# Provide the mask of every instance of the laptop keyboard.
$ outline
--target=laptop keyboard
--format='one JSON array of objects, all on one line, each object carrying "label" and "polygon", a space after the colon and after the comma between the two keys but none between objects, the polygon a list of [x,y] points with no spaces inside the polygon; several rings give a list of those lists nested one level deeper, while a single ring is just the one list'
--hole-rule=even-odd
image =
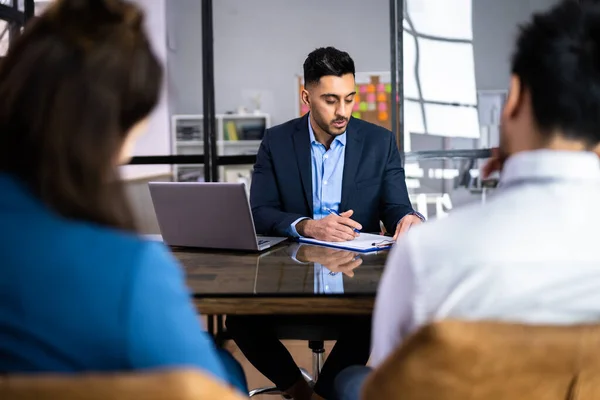
[{"label": "laptop keyboard", "polygon": [[269,243],[269,241],[267,240],[262,239],[258,239],[258,244],[259,246]]}]

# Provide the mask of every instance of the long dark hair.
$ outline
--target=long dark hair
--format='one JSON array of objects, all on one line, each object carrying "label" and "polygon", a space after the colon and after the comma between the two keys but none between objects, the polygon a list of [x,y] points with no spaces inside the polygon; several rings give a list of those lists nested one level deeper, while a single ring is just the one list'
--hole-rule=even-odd
[{"label": "long dark hair", "polygon": [[120,179],[117,165],[119,152],[129,130],[149,114],[158,101],[162,80],[162,67],[152,50],[143,27],[143,15],[139,8],[124,0],[57,0],[39,17],[26,26],[23,33],[12,45],[0,65],[0,171],[11,174],[26,184],[37,197],[62,216],[135,232],[135,222]]}]

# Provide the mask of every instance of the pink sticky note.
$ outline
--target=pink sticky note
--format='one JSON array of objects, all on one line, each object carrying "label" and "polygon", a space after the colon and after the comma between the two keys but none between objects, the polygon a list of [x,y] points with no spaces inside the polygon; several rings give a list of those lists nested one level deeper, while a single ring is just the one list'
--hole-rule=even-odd
[{"label": "pink sticky note", "polygon": [[377,85],[377,92],[385,92],[385,85],[381,83]]},{"label": "pink sticky note", "polygon": [[359,90],[361,94],[362,93],[367,93],[367,86],[365,85],[361,85]]},{"label": "pink sticky note", "polygon": [[387,111],[387,103],[384,102],[380,102],[378,105],[378,111],[383,112]]},{"label": "pink sticky note", "polygon": [[356,112],[356,111],[360,111],[360,104],[359,102],[355,102],[353,107],[353,111]]},{"label": "pink sticky note", "polygon": [[376,101],[376,97],[375,93],[368,93],[366,97],[367,102],[372,103]]}]

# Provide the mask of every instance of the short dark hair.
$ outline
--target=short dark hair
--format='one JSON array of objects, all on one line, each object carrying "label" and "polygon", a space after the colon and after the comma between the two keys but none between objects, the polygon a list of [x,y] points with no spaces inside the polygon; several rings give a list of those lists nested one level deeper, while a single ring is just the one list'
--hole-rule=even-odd
[{"label": "short dark hair", "polygon": [[512,61],[512,73],[519,77],[524,87],[530,92],[533,111],[538,126],[544,135],[549,135],[555,130],[560,130],[566,137],[584,141],[590,147],[600,142],[600,6],[594,1],[582,1],[564,0],[547,12],[534,15],[531,22],[521,27]]},{"label": "short dark hair", "polygon": [[339,77],[350,73],[355,75],[355,67],[354,62],[348,53],[337,49],[333,47],[323,47],[315,50],[310,53],[304,63],[304,81],[305,85],[316,83],[324,76],[335,76]]},{"label": "short dark hair", "polygon": [[143,27],[143,14],[139,8],[124,0],[63,0],[55,2],[39,17],[26,26],[23,33],[12,45],[0,65],[0,170],[17,178],[54,211],[67,218],[87,221],[134,232],[136,225],[119,176],[117,157],[129,130],[148,115],[158,102],[162,83],[162,67],[152,50]]}]

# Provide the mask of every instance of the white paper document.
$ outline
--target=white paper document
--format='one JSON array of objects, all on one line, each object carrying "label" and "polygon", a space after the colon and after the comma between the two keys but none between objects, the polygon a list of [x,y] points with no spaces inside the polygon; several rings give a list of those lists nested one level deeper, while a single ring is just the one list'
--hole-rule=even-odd
[{"label": "white paper document", "polygon": [[353,240],[344,242],[332,242],[324,241],[308,238],[299,238],[300,243],[307,243],[341,249],[363,253],[387,249],[391,247],[395,243],[391,237],[366,233],[361,233],[358,237]]}]

